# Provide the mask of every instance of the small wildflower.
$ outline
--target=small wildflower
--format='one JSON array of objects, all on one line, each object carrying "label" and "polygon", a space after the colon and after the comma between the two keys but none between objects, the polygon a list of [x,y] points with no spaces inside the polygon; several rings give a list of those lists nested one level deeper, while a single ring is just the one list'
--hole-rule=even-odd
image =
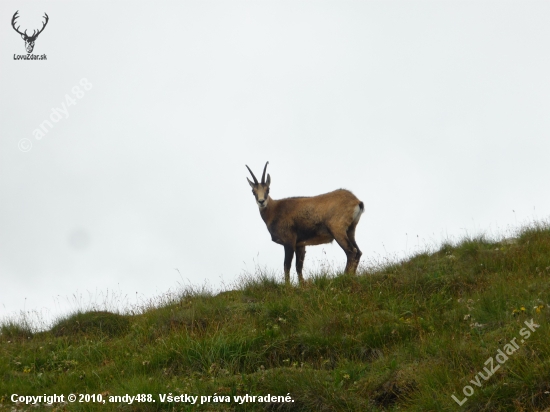
[{"label": "small wildflower", "polygon": [[526,310],[524,306],[521,306],[520,309],[513,309],[512,314],[514,316],[518,315],[519,314],[524,313]]},{"label": "small wildflower", "polygon": [[470,314],[467,314],[465,315],[463,320],[467,321],[468,320],[472,317],[471,316]]},{"label": "small wildflower", "polygon": [[343,377],[343,379],[348,380],[350,379],[350,375],[348,374],[344,374]]},{"label": "small wildflower", "polygon": [[540,313],[541,311],[544,307],[544,305],[542,304],[540,305],[539,305],[533,308],[535,309],[536,313]]}]

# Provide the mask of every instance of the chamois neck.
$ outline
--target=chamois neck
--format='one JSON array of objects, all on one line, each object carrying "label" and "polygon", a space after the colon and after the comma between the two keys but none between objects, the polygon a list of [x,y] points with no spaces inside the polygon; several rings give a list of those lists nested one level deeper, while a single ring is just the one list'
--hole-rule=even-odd
[{"label": "chamois neck", "polygon": [[272,219],[276,204],[278,202],[277,200],[273,200],[269,195],[267,200],[268,202],[266,207],[262,209],[260,209],[260,214],[262,218],[266,223]]}]

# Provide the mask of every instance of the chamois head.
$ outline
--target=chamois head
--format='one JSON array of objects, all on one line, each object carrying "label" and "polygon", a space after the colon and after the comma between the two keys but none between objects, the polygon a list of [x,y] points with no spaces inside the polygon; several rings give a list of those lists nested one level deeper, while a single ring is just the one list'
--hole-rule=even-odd
[{"label": "chamois head", "polygon": [[266,162],[263,172],[262,177],[261,183],[259,183],[255,176],[249,167],[245,165],[249,171],[254,181],[255,182],[251,182],[247,177],[247,180],[252,189],[252,193],[254,194],[257,204],[260,209],[267,207],[269,195],[270,177],[269,173],[267,176],[267,180],[265,180],[266,170],[267,166],[269,162]]}]

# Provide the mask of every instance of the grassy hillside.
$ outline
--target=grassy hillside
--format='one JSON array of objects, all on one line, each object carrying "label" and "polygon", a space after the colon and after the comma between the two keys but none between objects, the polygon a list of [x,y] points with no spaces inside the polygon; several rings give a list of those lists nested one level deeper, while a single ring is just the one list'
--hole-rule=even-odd
[{"label": "grassy hillside", "polygon": [[[101,312],[76,313],[56,323],[50,331],[33,334],[25,325],[7,321],[0,329],[0,410],[49,410],[154,411],[158,410],[199,411],[371,411],[394,410],[421,411],[550,411],[550,228],[539,225],[522,230],[514,241],[492,242],[481,238],[443,245],[439,251],[417,255],[409,260],[365,272],[355,277],[318,273],[302,288],[282,284],[282,275],[275,279],[263,275],[243,280],[238,289],[213,296],[203,291],[183,291],[181,297],[133,316]],[[65,395],[64,402],[70,393],[77,394],[77,403],[57,403],[53,407],[16,405],[11,400],[12,395]],[[146,395],[130,400],[114,398],[125,395],[152,394],[148,403]],[[184,395],[170,402],[168,396]]]}]

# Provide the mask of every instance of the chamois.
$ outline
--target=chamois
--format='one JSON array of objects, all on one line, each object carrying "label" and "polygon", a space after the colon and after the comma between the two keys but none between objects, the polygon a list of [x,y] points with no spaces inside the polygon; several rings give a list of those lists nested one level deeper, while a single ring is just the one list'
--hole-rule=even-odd
[{"label": "chamois", "polygon": [[273,241],[284,246],[285,254],[284,264],[285,282],[290,283],[290,270],[294,253],[296,254],[296,269],[300,283],[303,283],[302,271],[305,255],[305,246],[316,245],[332,242],[334,239],[344,251],[347,257],[345,272],[355,274],[362,254],[355,240],[355,229],[364,210],[364,204],[348,190],[342,189],[312,197],[294,197],[275,200],[269,196],[270,185],[271,181],[269,173],[265,181],[266,169],[269,162],[266,162],[260,184],[250,168],[246,165],[254,181],[247,180],[255,197],[261,216],[265,223]]}]

